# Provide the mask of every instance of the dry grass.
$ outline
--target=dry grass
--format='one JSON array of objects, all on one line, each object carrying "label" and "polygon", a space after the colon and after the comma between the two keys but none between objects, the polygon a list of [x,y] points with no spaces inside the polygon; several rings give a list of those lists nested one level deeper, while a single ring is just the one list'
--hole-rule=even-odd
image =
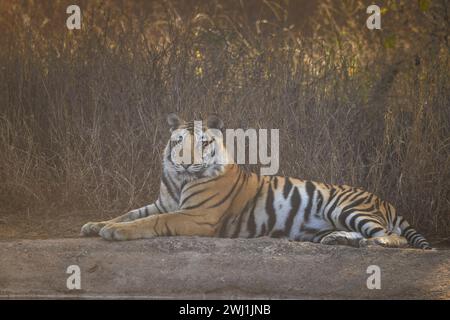
[{"label": "dry grass", "polygon": [[362,7],[360,3],[349,0],[344,8],[325,0],[310,14],[309,31],[292,27],[295,3],[249,2],[242,8],[239,1],[200,2],[139,1],[125,4],[119,1],[77,1],[83,11],[83,30],[69,32],[65,27],[67,1],[27,1],[21,4],[2,1],[0,5],[1,16],[0,63],[0,207],[3,212],[54,212],[54,219],[58,219],[58,212],[91,210],[120,212],[153,201],[158,191],[161,153],[168,136],[164,115],[174,110],[187,118],[198,118],[212,111],[222,115],[228,127],[281,128],[281,174],[328,182],[361,186],[376,193],[395,204],[401,213],[426,234],[448,235],[450,228],[450,68],[448,34],[441,34],[445,2],[436,1],[424,13],[411,6],[402,16],[396,8],[389,8],[392,20],[415,17],[420,26],[416,33],[387,24],[381,33],[370,32],[364,28],[365,11],[345,17],[347,13]]}]

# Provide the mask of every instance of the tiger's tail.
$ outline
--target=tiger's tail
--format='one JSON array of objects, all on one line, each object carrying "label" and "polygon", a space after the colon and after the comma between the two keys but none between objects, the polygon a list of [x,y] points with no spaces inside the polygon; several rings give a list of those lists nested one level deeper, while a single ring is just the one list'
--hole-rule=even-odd
[{"label": "tiger's tail", "polygon": [[425,238],[425,237],[418,232],[413,228],[411,226],[402,216],[398,216],[398,227],[401,231],[401,236],[405,237],[410,245],[415,248],[419,248],[425,250],[429,250],[433,249],[430,244]]}]

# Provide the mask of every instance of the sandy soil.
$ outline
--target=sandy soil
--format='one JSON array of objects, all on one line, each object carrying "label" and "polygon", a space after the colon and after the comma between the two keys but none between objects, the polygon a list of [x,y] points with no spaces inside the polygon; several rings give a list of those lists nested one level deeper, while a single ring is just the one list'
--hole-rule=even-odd
[{"label": "sandy soil", "polygon": [[[93,238],[78,238],[80,226],[87,221],[103,220],[112,217],[117,213],[73,212],[59,212],[56,220],[54,212],[34,214],[22,213],[1,213],[0,218],[0,298],[30,297],[35,298],[109,297],[130,298],[136,297],[153,298],[303,298],[307,299],[348,298],[399,298],[450,299],[450,252],[447,241],[438,240],[432,241],[433,245],[444,249],[432,252],[409,249],[405,250],[376,248],[359,249],[339,246],[327,246],[268,238],[250,239],[162,238],[128,242],[113,243]],[[66,268],[74,264],[81,266],[82,290],[68,290],[66,286]],[[368,265],[378,265],[381,269],[382,290],[369,290],[365,284],[369,276],[366,272]]]},{"label": "sandy soil", "polygon": [[[286,240],[262,238],[256,239],[224,239],[173,237],[125,242],[109,242],[96,238],[52,239],[48,240],[0,240],[0,297],[5,298],[29,297],[34,298],[113,298],[277,298],[326,299],[330,298],[359,299],[450,299],[450,250],[424,251],[411,249],[355,248],[294,242]],[[67,277],[66,270],[69,265],[79,265],[81,272],[81,290],[69,290],[66,286]],[[381,270],[381,289],[368,290],[366,283],[369,276],[366,272],[369,265],[378,265]]]}]

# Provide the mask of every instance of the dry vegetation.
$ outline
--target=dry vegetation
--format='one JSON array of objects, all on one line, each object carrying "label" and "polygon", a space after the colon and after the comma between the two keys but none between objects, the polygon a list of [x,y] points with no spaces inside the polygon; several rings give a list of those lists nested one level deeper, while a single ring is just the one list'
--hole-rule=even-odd
[{"label": "dry vegetation", "polygon": [[450,114],[449,3],[445,0],[383,1],[383,31],[369,31],[365,26],[367,2],[353,1],[262,1],[75,1],[83,11],[82,31],[70,31],[65,27],[66,7],[74,1],[0,1],[0,196],[0,214],[13,213],[17,216],[44,212],[55,221],[61,212],[97,211],[97,216],[112,215],[153,201],[158,190],[161,153],[168,136],[164,115],[175,110],[187,118],[198,118],[212,112],[220,113],[229,128],[281,128],[281,174],[328,182],[362,186],[392,202],[425,235],[448,235],[450,230]]}]

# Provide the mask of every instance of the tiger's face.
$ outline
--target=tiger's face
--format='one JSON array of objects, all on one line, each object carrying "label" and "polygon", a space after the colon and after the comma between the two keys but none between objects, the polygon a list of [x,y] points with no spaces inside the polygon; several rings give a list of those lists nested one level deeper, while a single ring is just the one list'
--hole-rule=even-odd
[{"label": "tiger's face", "polygon": [[216,116],[212,116],[208,117],[207,121],[193,121],[187,122],[182,120],[175,114],[170,114],[167,119],[170,127],[171,136],[165,150],[164,165],[180,174],[191,175],[202,177],[211,175],[220,170],[227,161],[227,156],[224,145],[222,135],[223,121]]}]

